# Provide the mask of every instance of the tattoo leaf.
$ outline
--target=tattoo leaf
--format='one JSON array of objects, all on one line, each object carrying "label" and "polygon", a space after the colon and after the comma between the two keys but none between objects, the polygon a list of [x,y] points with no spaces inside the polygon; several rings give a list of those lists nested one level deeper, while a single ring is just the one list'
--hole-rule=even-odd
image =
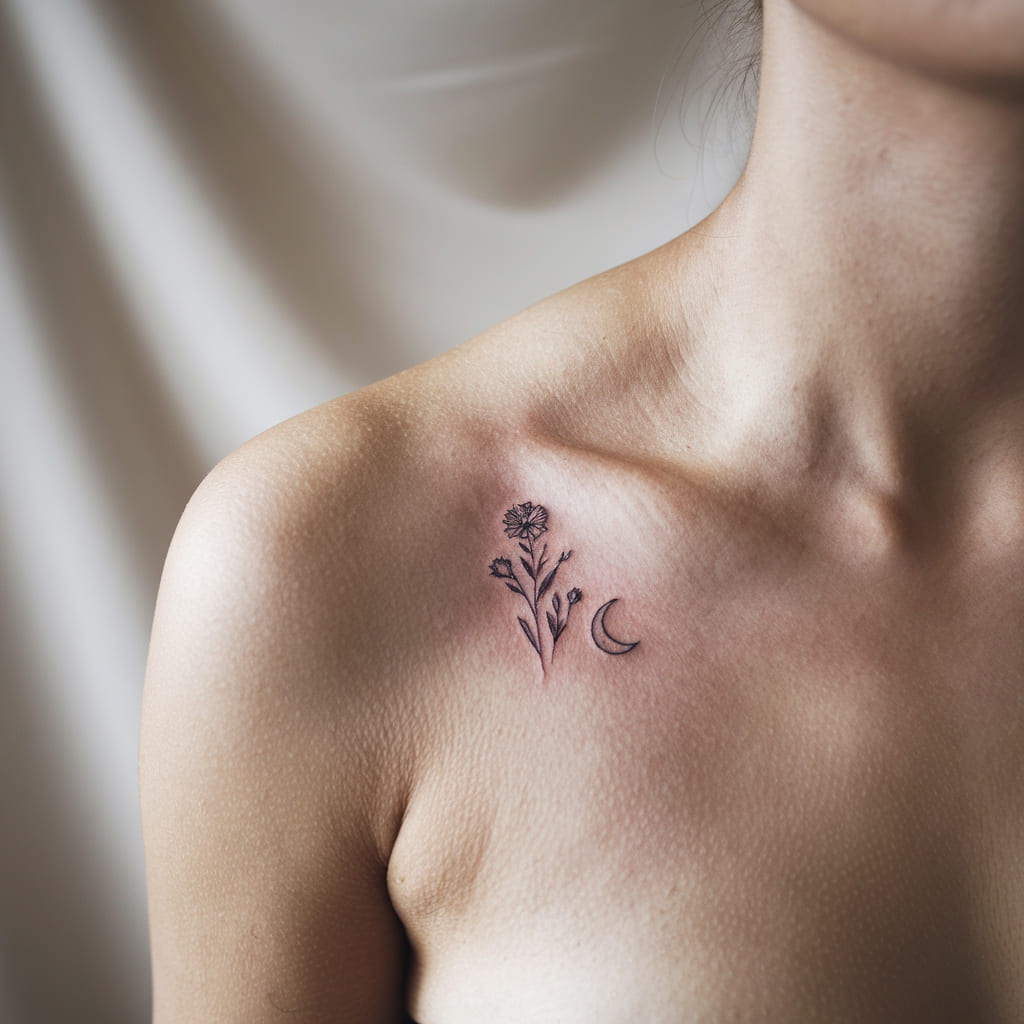
[{"label": "tattoo leaf", "polygon": [[506,582],[505,584],[513,593],[518,594],[522,594],[522,591],[518,585]]},{"label": "tattoo leaf", "polygon": [[552,605],[556,613],[556,614],[560,614],[561,606],[561,597],[557,592],[552,599]]},{"label": "tattoo leaf", "polygon": [[[553,582],[558,569],[558,564],[556,564],[554,568],[551,569],[545,577],[538,590],[538,598],[542,597],[550,587]],[[556,606],[556,612],[558,609]]]},{"label": "tattoo leaf", "polygon": [[535,579],[535,572],[533,568],[527,560],[523,558],[519,558],[524,569],[527,573],[531,579]]},{"label": "tattoo leaf", "polygon": [[529,623],[522,617],[518,617],[518,621],[534,649],[539,654],[541,653],[538,639],[534,635]]},{"label": "tattoo leaf", "polygon": [[520,542],[519,545],[520,548],[524,553],[529,554],[531,549],[524,543]]},{"label": "tattoo leaf", "polygon": [[549,630],[553,638],[557,638],[558,632],[558,625],[555,617],[549,610],[546,614],[547,623],[549,627]]}]

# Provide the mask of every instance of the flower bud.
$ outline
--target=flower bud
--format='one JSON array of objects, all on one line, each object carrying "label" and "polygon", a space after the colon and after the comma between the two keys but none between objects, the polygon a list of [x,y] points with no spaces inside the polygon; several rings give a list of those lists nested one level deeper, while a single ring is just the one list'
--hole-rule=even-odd
[{"label": "flower bud", "polygon": [[502,579],[509,579],[513,578],[513,572],[510,560],[506,558],[495,558],[490,565],[490,571],[492,576]]}]

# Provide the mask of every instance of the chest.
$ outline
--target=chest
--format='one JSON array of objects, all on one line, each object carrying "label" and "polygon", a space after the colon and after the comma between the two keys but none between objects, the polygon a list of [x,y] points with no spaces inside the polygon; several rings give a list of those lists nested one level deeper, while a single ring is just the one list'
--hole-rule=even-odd
[{"label": "chest", "polygon": [[515,673],[493,670],[467,682],[426,765],[392,858],[388,881],[415,950],[409,1009],[422,1024],[477,1020],[656,1021],[746,1019],[915,1020],[1011,1019],[1024,1003],[1012,966],[1024,952],[1024,653],[1011,622],[976,603],[962,606],[820,585],[782,586],[771,575],[751,573],[749,587],[702,586],[651,570],[607,614],[608,630],[640,645],[622,655],[603,652],[591,633],[601,580],[580,574],[579,628],[561,638],[556,661],[540,676],[528,648]]}]

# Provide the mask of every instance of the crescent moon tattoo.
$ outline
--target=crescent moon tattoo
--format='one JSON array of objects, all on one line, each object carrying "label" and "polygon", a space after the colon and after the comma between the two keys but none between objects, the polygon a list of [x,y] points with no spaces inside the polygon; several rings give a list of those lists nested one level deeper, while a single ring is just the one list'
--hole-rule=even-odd
[{"label": "crescent moon tattoo", "polygon": [[604,620],[609,607],[619,599],[613,598],[601,606],[593,616],[591,627],[592,638],[599,649],[605,653],[613,655],[620,655],[630,652],[638,645],[639,641],[629,642],[623,642],[611,636],[607,631]]}]

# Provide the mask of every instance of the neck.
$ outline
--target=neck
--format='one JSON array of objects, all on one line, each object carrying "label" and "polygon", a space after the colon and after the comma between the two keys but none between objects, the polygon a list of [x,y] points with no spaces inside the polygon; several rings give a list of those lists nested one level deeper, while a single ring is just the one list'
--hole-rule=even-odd
[{"label": "neck", "polygon": [[803,449],[819,451],[823,436],[844,438],[845,458],[885,491],[904,492],[937,456],[979,434],[967,428],[1009,410],[1023,423],[1024,359],[1024,101],[889,62],[818,24],[784,0],[766,6],[764,51],[757,125],[748,165],[740,182],[719,210],[690,234],[713,268],[710,306],[716,337],[708,338],[706,352],[723,382],[744,382],[731,391],[732,440],[746,445],[750,428],[785,396],[794,432],[805,434]]}]

